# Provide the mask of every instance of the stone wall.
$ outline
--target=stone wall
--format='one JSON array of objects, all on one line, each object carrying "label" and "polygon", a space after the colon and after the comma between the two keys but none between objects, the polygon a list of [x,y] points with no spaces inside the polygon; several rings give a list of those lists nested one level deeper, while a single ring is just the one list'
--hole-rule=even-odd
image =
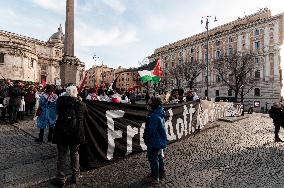
[{"label": "stone wall", "polygon": [[1,75],[7,79],[28,81],[35,82],[41,82],[41,79],[45,77],[48,84],[55,84],[55,80],[58,78],[60,73],[59,62],[62,58],[63,43],[59,42],[57,43],[53,43],[45,42],[27,37],[4,31],[0,31],[0,53],[4,54],[4,63],[0,65],[0,71]]}]

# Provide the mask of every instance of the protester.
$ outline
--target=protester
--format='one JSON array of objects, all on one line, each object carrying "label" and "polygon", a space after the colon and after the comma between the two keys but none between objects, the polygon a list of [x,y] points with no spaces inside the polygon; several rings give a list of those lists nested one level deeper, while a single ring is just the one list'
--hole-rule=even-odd
[{"label": "protester", "polygon": [[280,127],[281,125],[283,128],[284,122],[284,112],[283,108],[280,103],[274,103],[270,110],[269,109],[269,114],[272,119],[273,119],[273,123],[275,127],[275,132],[274,130],[275,138],[275,142],[284,142],[280,139],[279,135]]},{"label": "protester", "polygon": [[91,88],[89,91],[89,93],[86,98],[86,100],[98,100],[98,96],[96,92],[95,88]]},{"label": "protester", "polygon": [[163,151],[167,146],[167,136],[165,126],[165,113],[164,109],[161,105],[161,99],[158,97],[153,97],[149,99],[148,104],[151,109],[151,111],[147,117],[147,119],[144,133],[143,137],[146,145],[147,145],[147,155],[151,170],[151,174],[147,176],[142,180],[147,183],[153,184],[157,184],[159,183],[159,179],[165,176],[165,170],[163,156]]},{"label": "protester", "polygon": [[119,102],[124,103],[129,103],[129,100],[127,95],[126,92],[123,92],[121,96],[121,101]]},{"label": "protester", "polygon": [[17,112],[19,108],[21,101],[21,91],[19,87],[19,81],[15,81],[14,85],[9,87],[9,100],[8,109],[10,124],[18,123],[17,118]]},{"label": "protester", "polygon": [[34,89],[35,97],[35,105],[34,110],[35,108],[34,116],[36,116],[36,113],[39,106],[39,100],[41,95],[42,95],[40,86],[39,88],[35,87]]},{"label": "protester", "polygon": [[106,94],[104,90],[100,96],[99,97],[100,102],[101,101],[110,102],[110,99]]},{"label": "protester", "polygon": [[3,107],[1,109],[1,118],[4,122],[5,120],[5,119],[8,107],[9,101],[9,87],[11,84],[10,80],[7,81],[3,83],[5,84],[1,87],[0,95],[2,102]]},{"label": "protester", "polygon": [[131,91],[129,94],[129,99],[131,104],[135,104],[136,102],[136,97],[135,92]]},{"label": "protester", "polygon": [[57,144],[58,157],[57,162],[57,171],[56,178],[50,182],[54,185],[63,186],[65,183],[65,175],[64,170],[66,163],[66,158],[69,147],[70,153],[72,174],[71,179],[72,184],[78,182],[79,172],[79,155],[78,151],[81,143],[83,143],[85,139],[84,134],[84,129],[83,124],[87,111],[86,104],[77,99],[78,92],[76,86],[70,86],[66,88],[66,95],[59,98],[57,102],[57,111],[58,117],[55,128],[54,132],[53,143]]},{"label": "protester", "polygon": [[89,87],[86,86],[83,90],[83,91],[80,92],[80,96],[84,102],[85,100],[86,102],[86,99],[89,93],[89,89],[90,91]]},{"label": "protester", "polygon": [[25,112],[26,112],[26,116],[30,115],[34,112],[33,111],[36,101],[34,90],[34,87],[32,86],[31,85],[28,89],[28,90],[25,96],[25,103],[26,107]]},{"label": "protester", "polygon": [[186,102],[193,101],[194,96],[191,90],[190,89],[187,93],[186,98]]},{"label": "protester", "polygon": [[116,103],[120,103],[121,101],[121,95],[116,91],[114,91],[114,93],[111,97],[111,102]]},{"label": "protester", "polygon": [[183,98],[184,90],[183,89],[179,89],[178,92],[178,103],[183,103],[184,101],[184,96]]},{"label": "protester", "polygon": [[57,110],[56,112],[56,104],[58,97],[54,92],[54,88],[50,85],[47,85],[45,89],[45,93],[44,94],[40,96],[39,102],[39,106],[36,113],[37,113],[37,126],[40,130],[39,134],[39,138],[35,139],[35,142],[43,142],[44,132],[44,130],[48,127],[49,127],[48,138],[48,142],[51,142],[52,140],[54,126],[55,126]]},{"label": "protester", "polygon": [[21,120],[25,119],[22,117],[24,117],[24,113],[26,108],[25,105],[25,100],[23,95],[22,97],[18,111],[18,116],[20,120]]},{"label": "protester", "polygon": [[199,101],[200,100],[196,92],[191,93],[193,94],[193,99],[192,97],[193,101]]}]

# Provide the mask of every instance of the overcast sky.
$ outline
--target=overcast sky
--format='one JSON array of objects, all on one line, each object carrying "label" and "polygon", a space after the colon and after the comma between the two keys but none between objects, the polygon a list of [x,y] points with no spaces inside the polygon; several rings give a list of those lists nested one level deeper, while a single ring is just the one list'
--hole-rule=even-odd
[{"label": "overcast sky", "polygon": [[[95,64],[101,64],[101,62],[95,62],[92,57],[96,54],[107,65],[116,69],[120,65],[127,68],[138,66],[138,62],[142,60],[153,53],[155,49],[162,46],[204,31],[206,29],[200,23],[201,17],[206,15],[217,16],[218,22],[211,22],[209,26],[211,28],[225,23],[255,12],[260,8],[269,7],[273,15],[284,12],[284,0],[175,0],[75,0],[75,55],[85,62],[88,69]],[[61,23],[64,27],[65,19],[65,6],[66,0],[0,0],[1,4],[0,9],[1,14],[0,29],[35,38],[45,41],[56,31]]]}]

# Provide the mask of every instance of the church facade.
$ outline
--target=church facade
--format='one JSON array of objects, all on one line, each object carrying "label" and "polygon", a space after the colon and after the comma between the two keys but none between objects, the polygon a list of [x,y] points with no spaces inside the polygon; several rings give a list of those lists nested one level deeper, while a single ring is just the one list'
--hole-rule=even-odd
[{"label": "church facade", "polygon": [[[251,51],[258,55],[254,60],[258,65],[258,80],[255,86],[248,94],[244,96],[245,107],[251,105],[255,105],[256,111],[260,111],[269,108],[274,101],[279,101],[281,95],[280,91],[282,86],[281,82],[282,78],[280,63],[281,62],[280,51],[283,44],[284,37],[284,20],[283,22],[284,13],[278,15],[272,16],[270,10],[266,8],[260,10],[256,13],[234,21],[209,30],[209,46],[208,44],[209,67],[211,67],[210,63],[221,53],[226,53],[230,51],[238,52]],[[161,66],[164,73],[168,73],[171,69],[175,69],[175,66],[186,61],[198,61],[206,64],[206,49],[207,37],[206,32],[204,32],[161,47],[155,50],[153,54],[149,58],[150,62],[161,58]],[[214,70],[209,68],[209,90],[208,95],[210,98],[225,97],[230,97],[234,96],[227,86],[220,82],[217,74]],[[207,91],[206,78],[207,74],[204,70],[196,79],[194,89],[200,97],[204,96]],[[164,78],[167,77],[167,83],[163,83],[169,88],[172,89],[179,85],[183,88],[189,88],[188,82],[187,84],[182,75],[179,76],[180,80],[172,79],[170,74],[166,74]],[[284,56],[281,60],[284,61]]]},{"label": "church facade", "polygon": [[47,42],[42,41],[1,30],[0,33],[0,79],[4,79],[19,80],[30,82],[41,82],[45,80],[47,84],[55,84],[60,85],[60,68],[59,63],[62,59],[63,55],[64,41],[64,35],[60,26],[57,32],[52,35]]}]

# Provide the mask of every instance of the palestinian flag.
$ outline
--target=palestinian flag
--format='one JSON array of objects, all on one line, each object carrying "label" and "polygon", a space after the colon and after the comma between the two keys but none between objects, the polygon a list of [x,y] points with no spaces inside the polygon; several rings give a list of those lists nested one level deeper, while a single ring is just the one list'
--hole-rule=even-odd
[{"label": "palestinian flag", "polygon": [[159,58],[155,67],[152,71],[145,70],[141,71],[138,71],[139,74],[143,83],[145,83],[149,81],[152,81],[153,84],[156,84],[161,80],[162,72],[160,64],[160,60]]}]

